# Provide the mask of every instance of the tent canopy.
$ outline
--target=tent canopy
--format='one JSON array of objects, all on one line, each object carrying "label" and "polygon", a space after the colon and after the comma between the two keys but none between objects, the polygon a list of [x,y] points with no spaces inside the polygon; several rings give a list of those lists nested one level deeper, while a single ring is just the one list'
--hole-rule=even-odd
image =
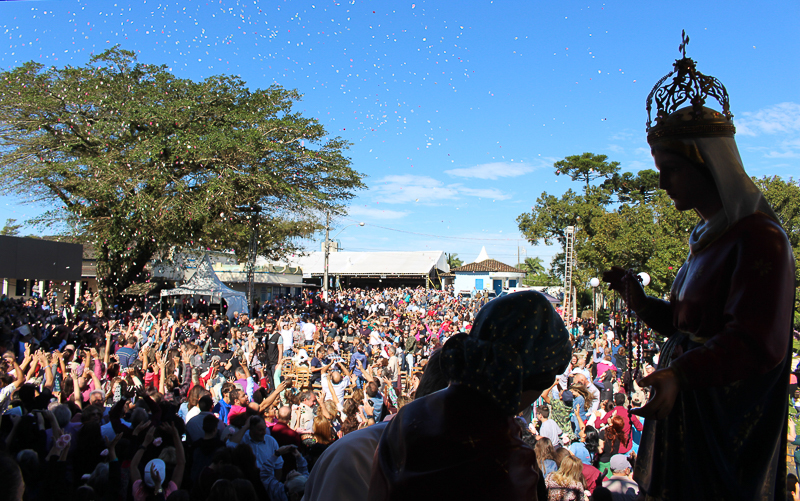
[{"label": "tent canopy", "polygon": [[[444,251],[384,252],[357,252],[341,251],[329,253],[329,271],[330,275],[351,276],[365,276],[398,275],[424,276],[429,274],[435,268],[446,272],[450,271]],[[313,276],[321,276],[324,272],[324,252],[314,252],[298,258],[298,263],[304,274],[309,274]]]},{"label": "tent canopy", "polygon": [[220,303],[224,298],[228,306],[227,315],[231,318],[235,311],[245,315],[248,310],[246,297],[245,293],[234,290],[224,284],[217,276],[207,255],[204,255],[192,277],[184,284],[176,288],[161,291],[161,297],[170,296],[199,295],[212,297],[210,303]]}]

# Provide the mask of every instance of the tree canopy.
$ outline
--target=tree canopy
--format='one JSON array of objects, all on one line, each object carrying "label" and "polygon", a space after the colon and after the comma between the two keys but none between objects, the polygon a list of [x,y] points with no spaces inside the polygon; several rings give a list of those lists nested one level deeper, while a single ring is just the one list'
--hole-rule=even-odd
[{"label": "tree canopy", "polygon": [[564,160],[557,161],[554,165],[557,170],[557,174],[567,175],[574,181],[580,181],[584,182],[587,190],[591,181],[600,178],[605,178],[617,172],[619,168],[619,162],[607,162],[607,155],[597,155],[587,152],[580,155],[567,156]]},{"label": "tree canopy", "polygon": [[795,317],[794,324],[796,329],[800,329],[800,183],[791,178],[787,182],[776,176],[753,179],[778,217],[787,235],[793,250],[795,261],[795,283],[796,287],[795,300]]},{"label": "tree canopy", "polygon": [[457,253],[446,253],[446,257],[448,265],[451,270],[459,267],[463,265],[463,261],[459,258]]},{"label": "tree canopy", "polygon": [[565,175],[584,185],[579,193],[570,189],[559,198],[545,192],[538,198],[532,211],[518,216],[519,229],[532,244],[558,242],[563,251],[555,256],[551,265],[551,276],[563,278],[565,234],[567,226],[576,227],[574,252],[576,264],[573,268],[573,282],[579,291],[593,277],[600,277],[602,272],[614,265],[645,271],[653,277],[649,288],[657,295],[666,294],[688,251],[688,234],[697,219],[695,213],[679,213],[664,192],[657,190],[658,174],[653,170],[643,170],[636,174],[628,172],[620,174],[618,162],[608,162],[606,156],[586,153],[580,156],[572,156],[554,164],[556,175]]},{"label": "tree canopy", "polygon": [[101,290],[110,297],[142,277],[146,263],[174,246],[184,246],[233,250],[246,257],[252,222],[241,206],[261,206],[259,252],[276,258],[295,250],[294,238],[308,236],[321,227],[322,213],[334,211],[363,187],[362,175],[352,169],[344,153],[350,144],[338,137],[329,137],[320,122],[292,110],[300,94],[277,85],[251,91],[240,78],[221,74],[198,82],[173,76],[165,66],[139,63],[134,53],[115,47],[91,58],[84,67],[49,68],[32,61],[0,74],[0,193],[19,196],[23,201],[54,207],[32,223],[43,225],[68,223],[73,231],[95,246]]},{"label": "tree canopy", "polygon": [[550,274],[548,274],[541,258],[539,257],[526,257],[522,263],[518,263],[516,267],[517,268],[525,272],[526,275],[521,282],[525,285],[559,285],[559,282]]},{"label": "tree canopy", "polygon": [[19,230],[24,225],[15,223],[17,220],[12,218],[8,218],[4,226],[0,231],[0,235],[7,236],[19,236]]},{"label": "tree canopy", "polygon": [[[668,293],[677,272],[688,254],[688,237],[699,217],[692,211],[678,212],[665,192],[658,189],[658,172],[648,169],[635,173],[620,173],[617,162],[608,163],[605,156],[586,153],[580,156],[572,156],[554,164],[556,175],[566,175],[583,184],[582,194],[569,189],[559,198],[545,192],[541,194],[531,212],[522,214],[517,219],[520,230],[532,244],[558,242],[563,249],[551,262],[551,273],[554,277],[563,278],[565,234],[566,226],[576,227],[574,252],[576,264],[573,268],[573,282],[579,290],[593,277],[600,277],[603,271],[614,265],[646,272],[651,276],[650,292],[660,296]],[[778,216],[789,237],[797,262],[800,267],[800,185],[792,179],[785,181],[776,176],[754,180]],[[590,177],[576,175],[576,170],[585,169],[592,164]],[[800,288],[800,269],[798,269],[795,282]],[[800,326],[800,315],[796,315],[796,324]]]}]

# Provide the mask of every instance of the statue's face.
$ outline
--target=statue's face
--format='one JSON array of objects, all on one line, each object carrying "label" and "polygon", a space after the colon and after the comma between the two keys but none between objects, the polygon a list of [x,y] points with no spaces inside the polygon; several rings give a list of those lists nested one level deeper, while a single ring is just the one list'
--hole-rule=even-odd
[{"label": "statue's face", "polygon": [[683,211],[697,208],[716,194],[717,190],[713,180],[702,172],[702,167],[697,166],[683,156],[668,152],[656,151],[654,155],[655,164],[659,172],[659,188],[663,189],[674,202],[676,209]]}]

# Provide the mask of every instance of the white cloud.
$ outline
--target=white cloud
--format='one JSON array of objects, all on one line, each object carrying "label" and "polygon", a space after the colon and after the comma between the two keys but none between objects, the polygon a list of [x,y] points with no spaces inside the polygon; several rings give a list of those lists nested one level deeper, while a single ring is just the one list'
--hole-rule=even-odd
[{"label": "white cloud", "polygon": [[443,182],[429,176],[405,175],[391,175],[383,178],[376,183],[371,190],[375,202],[393,204],[416,203],[423,205],[435,205],[445,201],[457,200],[465,196],[505,200],[511,197],[498,189],[486,188],[475,189],[466,187],[460,184],[444,184]]},{"label": "white cloud", "polygon": [[765,156],[768,158],[800,158],[800,136],[782,141],[777,147],[779,149],[774,149],[768,152]]},{"label": "white cloud", "polygon": [[463,188],[459,188],[459,192],[465,195],[469,196],[473,196],[481,198],[487,198],[503,200],[510,198],[510,196],[497,189],[491,188],[480,189],[476,189],[461,187]]},{"label": "white cloud", "polygon": [[791,150],[786,150],[782,151],[772,151],[768,152],[765,156],[767,158],[800,158],[800,152]]},{"label": "white cloud", "polygon": [[409,211],[398,211],[368,207],[359,205],[348,207],[348,215],[365,219],[380,220],[394,220],[403,218],[409,214]]},{"label": "white cloud", "polygon": [[615,133],[609,137],[610,140],[615,141],[623,141],[640,140],[644,136],[640,133],[637,133],[631,130],[623,130]]},{"label": "white cloud", "polygon": [[458,193],[456,189],[446,186],[440,181],[428,176],[404,175],[391,175],[383,178],[372,189],[376,201],[384,203],[406,203],[418,201],[425,204],[432,204],[444,200],[454,200],[458,198]]},{"label": "white cloud", "polygon": [[649,169],[655,169],[652,161],[648,163],[636,160],[626,163],[623,170],[632,172],[636,173],[642,170]]},{"label": "white cloud", "polygon": [[532,165],[523,163],[497,162],[492,163],[481,164],[471,167],[446,170],[446,174],[456,177],[484,179],[496,180],[501,177],[517,177],[531,172],[537,168]]},{"label": "white cloud", "polygon": [[800,104],[791,102],[785,102],[759,110],[755,112],[747,112],[741,113],[741,116],[734,119],[737,131],[737,135],[756,136],[760,134],[792,133],[800,132]]}]

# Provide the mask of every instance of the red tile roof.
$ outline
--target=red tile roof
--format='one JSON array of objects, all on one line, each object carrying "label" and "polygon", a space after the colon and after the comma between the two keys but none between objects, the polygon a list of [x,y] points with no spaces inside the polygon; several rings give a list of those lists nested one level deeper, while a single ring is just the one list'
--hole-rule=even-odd
[{"label": "red tile roof", "polygon": [[457,268],[451,269],[451,273],[466,272],[501,272],[525,274],[525,272],[521,270],[498,261],[492,259],[488,259],[480,262],[467,264]]}]

